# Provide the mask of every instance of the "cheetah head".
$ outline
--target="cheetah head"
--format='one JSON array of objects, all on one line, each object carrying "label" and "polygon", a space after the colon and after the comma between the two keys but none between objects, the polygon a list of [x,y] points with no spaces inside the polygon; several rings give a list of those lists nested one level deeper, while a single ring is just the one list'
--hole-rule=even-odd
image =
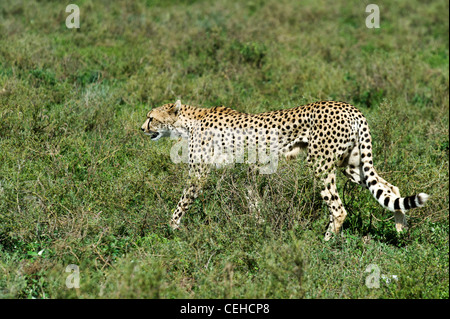
[{"label": "cheetah head", "polygon": [[145,134],[150,136],[151,140],[155,141],[163,137],[174,135],[181,135],[177,126],[177,122],[179,118],[178,114],[181,107],[181,103],[179,99],[176,103],[166,104],[152,110],[148,112],[146,120],[141,127],[141,129]]}]

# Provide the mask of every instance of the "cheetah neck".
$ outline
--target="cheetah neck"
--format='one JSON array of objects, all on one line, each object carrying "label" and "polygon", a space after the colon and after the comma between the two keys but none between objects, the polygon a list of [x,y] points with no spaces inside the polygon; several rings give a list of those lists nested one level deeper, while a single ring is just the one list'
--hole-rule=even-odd
[{"label": "cheetah neck", "polygon": [[174,129],[173,133],[177,136],[180,136],[184,138],[188,137],[191,130],[196,126],[206,113],[207,113],[208,109],[201,108],[188,105],[181,105],[176,121],[173,124]]},{"label": "cheetah neck", "polygon": [[178,114],[178,118],[177,122],[178,126],[189,129],[198,124],[198,120],[199,121],[207,114],[208,110],[208,109],[186,105],[182,105]]}]

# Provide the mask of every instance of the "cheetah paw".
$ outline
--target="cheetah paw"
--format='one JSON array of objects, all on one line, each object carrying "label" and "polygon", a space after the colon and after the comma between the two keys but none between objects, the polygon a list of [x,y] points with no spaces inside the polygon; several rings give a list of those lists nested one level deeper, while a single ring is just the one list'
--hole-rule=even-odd
[{"label": "cheetah paw", "polygon": [[172,219],[170,222],[170,225],[173,230],[179,229],[180,228],[180,224],[178,220],[178,223],[177,221]]},{"label": "cheetah paw", "polygon": [[326,241],[328,241],[332,238],[333,234],[331,231],[327,231],[325,234],[324,239]]}]

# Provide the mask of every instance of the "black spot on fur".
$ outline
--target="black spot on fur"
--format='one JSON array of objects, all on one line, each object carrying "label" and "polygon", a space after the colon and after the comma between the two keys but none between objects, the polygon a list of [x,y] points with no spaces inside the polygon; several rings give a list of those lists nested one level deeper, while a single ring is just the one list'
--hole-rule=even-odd
[{"label": "black spot on fur", "polygon": [[379,189],[376,194],[376,196],[377,200],[378,200],[383,192],[382,189]]}]

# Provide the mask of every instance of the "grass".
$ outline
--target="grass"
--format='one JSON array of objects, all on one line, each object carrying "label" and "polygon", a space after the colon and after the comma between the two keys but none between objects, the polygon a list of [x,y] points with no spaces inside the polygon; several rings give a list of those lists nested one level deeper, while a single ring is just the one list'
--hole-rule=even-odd
[{"label": "grass", "polygon": [[[449,78],[448,1],[398,1],[394,4],[380,3],[380,29],[365,28],[365,1],[344,2],[304,1],[137,1],[79,1],[81,29],[65,28],[65,6],[56,1],[6,1],[0,5],[0,298],[449,298],[449,168]],[[338,187],[349,213],[342,234],[328,242],[322,240],[327,223],[327,212],[303,155],[297,163],[281,162],[276,174],[261,175],[244,165],[214,171],[200,198],[196,200],[179,231],[172,231],[167,224],[185,185],[187,166],[170,161],[171,140],[152,142],[138,131],[149,109],[179,98],[187,104],[203,106],[227,105],[243,112],[258,112],[296,106],[323,99],[344,100],[357,106],[368,118],[374,142],[375,165],[380,174],[406,195],[424,192],[432,195],[426,207],[408,212],[409,229],[398,236],[391,214],[382,208],[368,192],[348,184],[342,174],[338,175]],[[380,278],[380,288],[368,289],[366,268],[374,263],[384,276],[398,276],[388,284]],[[67,265],[76,263],[80,270],[80,289],[66,289]]]}]

